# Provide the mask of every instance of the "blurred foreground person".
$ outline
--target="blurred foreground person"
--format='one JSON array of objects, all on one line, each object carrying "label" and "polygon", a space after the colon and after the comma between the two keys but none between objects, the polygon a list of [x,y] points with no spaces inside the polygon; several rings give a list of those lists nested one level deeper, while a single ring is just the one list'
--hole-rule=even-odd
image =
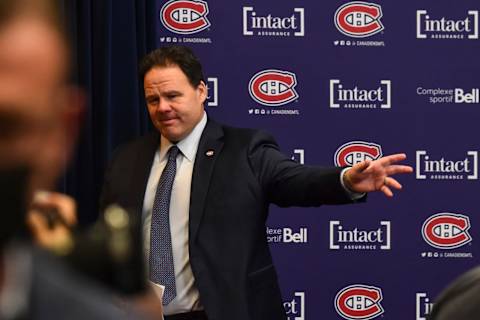
[{"label": "blurred foreground person", "polygon": [[57,179],[64,169],[75,142],[82,109],[80,101],[74,90],[66,85],[68,65],[68,50],[59,25],[54,5],[46,0],[0,0],[0,209],[2,216],[0,227],[0,319],[125,319],[127,315],[113,304],[111,294],[71,271],[49,255],[33,247],[25,240],[21,240],[26,218],[25,213],[36,190],[52,190]]},{"label": "blurred foreground person", "polygon": [[469,320],[480,319],[480,267],[477,267],[465,273],[460,276],[447,287],[439,296],[435,301],[432,311],[427,320]]}]

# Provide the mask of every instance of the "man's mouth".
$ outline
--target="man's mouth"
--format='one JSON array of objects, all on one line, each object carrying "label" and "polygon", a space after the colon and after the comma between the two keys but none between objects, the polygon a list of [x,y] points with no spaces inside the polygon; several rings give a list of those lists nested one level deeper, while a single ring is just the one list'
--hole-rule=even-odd
[{"label": "man's mouth", "polygon": [[178,118],[176,117],[170,117],[168,118],[162,118],[158,119],[159,122],[164,125],[170,125],[174,123],[174,122],[178,120]]}]

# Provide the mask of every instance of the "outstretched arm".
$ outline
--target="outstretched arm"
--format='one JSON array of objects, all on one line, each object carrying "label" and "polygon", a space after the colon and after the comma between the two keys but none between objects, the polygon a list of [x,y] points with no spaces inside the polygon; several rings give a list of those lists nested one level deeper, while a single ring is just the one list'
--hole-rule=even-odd
[{"label": "outstretched arm", "polygon": [[409,166],[395,164],[406,159],[406,154],[395,154],[372,161],[368,160],[364,161],[355,165],[344,174],[344,183],[348,189],[354,192],[363,193],[375,191],[380,191],[389,197],[393,196],[392,188],[397,189],[401,189],[402,187],[400,183],[395,179],[390,176],[403,173],[409,173],[413,172],[413,168]]}]

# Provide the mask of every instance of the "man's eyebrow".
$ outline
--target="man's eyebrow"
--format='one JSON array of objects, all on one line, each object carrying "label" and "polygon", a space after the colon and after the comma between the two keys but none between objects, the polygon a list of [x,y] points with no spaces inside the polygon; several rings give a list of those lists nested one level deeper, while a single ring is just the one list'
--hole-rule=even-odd
[{"label": "man's eyebrow", "polygon": [[168,95],[173,94],[181,94],[181,92],[177,90],[176,90],[172,89],[174,90],[169,90],[164,92],[164,94]]}]

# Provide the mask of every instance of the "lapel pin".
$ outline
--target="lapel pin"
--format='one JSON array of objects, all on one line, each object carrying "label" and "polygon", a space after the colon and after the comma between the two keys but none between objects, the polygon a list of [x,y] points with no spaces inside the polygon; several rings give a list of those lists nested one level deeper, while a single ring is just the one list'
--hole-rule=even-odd
[{"label": "lapel pin", "polygon": [[213,156],[215,152],[213,152],[215,151],[211,149],[206,152],[206,156],[211,157]]}]

